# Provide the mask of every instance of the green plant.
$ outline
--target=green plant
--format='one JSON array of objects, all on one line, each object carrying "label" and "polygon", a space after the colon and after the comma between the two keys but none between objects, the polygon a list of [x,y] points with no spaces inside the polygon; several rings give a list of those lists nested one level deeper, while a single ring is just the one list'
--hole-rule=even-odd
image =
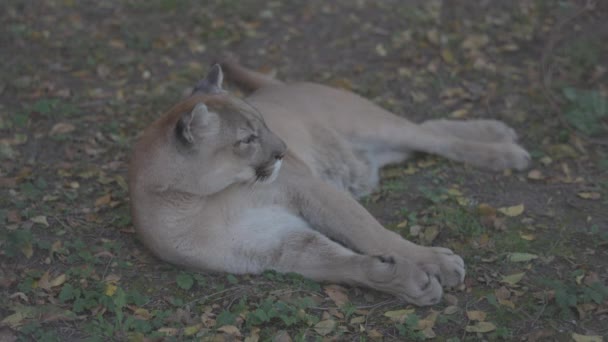
[{"label": "green plant", "polygon": [[608,100],[597,91],[582,90],[569,87],[565,87],[562,91],[569,103],[564,113],[566,118],[570,124],[583,133],[587,135],[594,135],[606,131],[602,127],[602,121],[608,118]]}]

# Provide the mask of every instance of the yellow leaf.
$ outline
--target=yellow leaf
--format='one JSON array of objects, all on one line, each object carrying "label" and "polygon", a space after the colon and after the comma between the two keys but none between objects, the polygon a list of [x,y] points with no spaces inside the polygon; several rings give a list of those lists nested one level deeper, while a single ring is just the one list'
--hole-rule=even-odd
[{"label": "yellow leaf", "polygon": [[24,241],[22,248],[21,246],[21,251],[27,259],[30,259],[32,257],[33,253],[33,247],[31,242],[30,241],[26,241],[25,243]]},{"label": "yellow leaf", "polygon": [[538,170],[534,169],[536,170],[532,170],[527,174],[528,178],[534,180],[540,180],[544,179],[544,177],[541,172],[542,171]]},{"label": "yellow leaf", "polygon": [[478,205],[477,210],[480,216],[492,216],[496,215],[496,209],[491,206],[490,205],[485,203],[482,203]]},{"label": "yellow leaf", "polygon": [[404,322],[408,315],[409,315],[415,312],[415,309],[404,309],[400,310],[388,311],[384,313],[384,316],[387,317],[396,322],[400,322],[400,323]]},{"label": "yellow leaf", "polygon": [[364,323],[365,321],[365,317],[363,316],[355,316],[357,317],[353,317],[350,321],[350,324],[357,324]]},{"label": "yellow leaf", "polygon": [[534,234],[530,234],[520,233],[520,237],[525,240],[530,241],[532,241],[536,239],[536,236]]},{"label": "yellow leaf", "polygon": [[152,314],[146,309],[142,308],[136,308],[134,311],[134,313],[137,317],[138,319],[149,320],[151,317],[152,319]]},{"label": "yellow leaf", "polygon": [[49,280],[50,275],[49,271],[46,271],[38,280],[35,287],[40,288],[45,290],[49,290],[51,286],[50,287]]},{"label": "yellow leaf", "polygon": [[332,332],[336,326],[336,322],[332,320],[323,320],[314,325],[314,329],[319,335],[324,336]]},{"label": "yellow leaf", "polygon": [[498,299],[499,304],[506,306],[512,309],[515,309],[515,305],[512,301],[505,299]]},{"label": "yellow leaf", "polygon": [[75,126],[73,124],[65,123],[56,123],[52,128],[49,134],[49,135],[54,136],[54,135],[65,134],[69,133],[75,130]]},{"label": "yellow leaf", "polygon": [[487,314],[486,312],[476,310],[472,310],[466,312],[468,319],[474,321],[485,321]]},{"label": "yellow leaf", "polygon": [[378,44],[377,46],[376,44],[375,50],[378,55],[383,57],[387,55],[387,53],[386,49],[382,44]]},{"label": "yellow leaf", "polygon": [[466,325],[465,330],[468,332],[485,333],[493,331],[497,328],[496,327],[493,323],[489,322],[477,322],[476,324],[467,326]]},{"label": "yellow leaf", "polygon": [[538,258],[538,255],[533,254],[529,253],[523,253],[515,252],[513,253],[509,253],[508,258],[509,262],[525,262],[533,260]]},{"label": "yellow leaf", "polygon": [[459,311],[459,310],[458,306],[453,305],[449,305],[451,306],[446,307],[443,312],[446,315],[451,315]]},{"label": "yellow leaf", "polygon": [[342,307],[344,305],[349,302],[349,299],[345,292],[346,292],[346,289],[340,286],[336,285],[329,285],[324,287],[325,292],[330,298],[338,307]]},{"label": "yellow leaf", "polygon": [[158,332],[162,333],[168,336],[176,336],[179,332],[180,331],[176,328],[168,327],[163,327],[158,329]]},{"label": "yellow leaf", "polygon": [[45,216],[39,215],[41,216],[36,216],[31,218],[30,220],[35,223],[37,223],[43,225],[47,227],[49,227],[49,224],[47,220],[47,217]]},{"label": "yellow leaf", "polygon": [[453,53],[448,49],[442,49],[441,51],[441,55],[445,63],[446,62],[448,64],[452,64],[456,61],[455,60]]},{"label": "yellow leaf", "polygon": [[110,283],[106,283],[105,289],[104,294],[105,292],[105,295],[110,297],[113,296],[116,291],[118,287],[114,284]]},{"label": "yellow leaf", "polygon": [[597,200],[601,198],[601,194],[596,192],[580,192],[576,195],[578,195],[578,197],[585,199],[593,200]]},{"label": "yellow leaf", "polygon": [[62,285],[64,282],[65,284],[66,278],[67,278],[65,274],[61,274],[53,279],[49,282],[50,287],[56,287]]},{"label": "yellow leaf", "polygon": [[572,337],[575,342],[603,342],[603,338],[601,336],[595,335],[583,335],[575,333],[574,334],[573,332]]},{"label": "yellow leaf", "polygon": [[513,206],[499,208],[498,211],[507,216],[511,217],[515,217],[521,215],[524,211],[524,205],[522,204],[521,204]]},{"label": "yellow leaf", "polygon": [[461,108],[450,113],[449,116],[452,118],[462,118],[466,117],[469,113],[469,109],[465,108]]},{"label": "yellow leaf", "polygon": [[[201,329],[202,325],[201,323],[193,325],[189,326],[188,326],[184,328],[183,333],[186,336],[191,336],[195,334]],[[236,331],[238,332],[238,328]],[[235,329],[237,328],[235,327],[234,327]]]},{"label": "yellow leaf", "polygon": [[510,285],[514,285],[518,283],[522,279],[525,274],[525,272],[520,272],[522,273],[517,273],[506,276],[504,276],[501,280],[501,282],[506,283]]},{"label": "yellow leaf", "polygon": [[99,207],[104,206],[110,203],[111,201],[111,195],[109,194],[107,194],[100,197],[95,200],[95,207]]}]

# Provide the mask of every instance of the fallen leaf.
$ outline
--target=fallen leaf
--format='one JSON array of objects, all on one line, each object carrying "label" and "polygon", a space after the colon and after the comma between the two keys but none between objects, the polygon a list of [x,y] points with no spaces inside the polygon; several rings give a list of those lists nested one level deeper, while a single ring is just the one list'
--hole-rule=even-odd
[{"label": "fallen leaf", "polygon": [[101,207],[106,205],[110,203],[111,201],[111,195],[109,194],[107,194],[100,197],[95,200],[95,207]]},{"label": "fallen leaf", "polygon": [[524,278],[525,272],[520,272],[522,273],[517,273],[506,276],[502,276],[504,277],[500,281],[509,285],[514,285],[516,284]]},{"label": "fallen leaf", "polygon": [[71,132],[75,130],[75,126],[73,124],[67,123],[58,123],[54,125],[49,133],[50,136],[53,136],[61,134],[66,134]]},{"label": "fallen leaf", "polygon": [[30,221],[43,225],[47,227],[49,227],[49,224],[47,220],[47,217],[45,216],[39,215],[41,216],[36,216],[31,218]]},{"label": "fallen leaf", "polygon": [[0,321],[0,325],[4,326],[8,326],[15,329],[22,325],[24,320],[31,316],[34,312],[33,308],[27,306],[19,305],[11,309],[16,312],[4,318]]},{"label": "fallen leaf", "polygon": [[427,244],[431,244],[436,237],[438,236],[439,232],[439,230],[437,226],[428,226],[424,231],[424,240]]},{"label": "fallen leaf", "polygon": [[50,287],[56,287],[62,285],[66,280],[67,279],[66,274],[62,274],[52,279],[49,283]]},{"label": "fallen leaf", "polygon": [[536,236],[533,234],[520,233],[520,237],[525,240],[530,241],[532,241],[536,239]]},{"label": "fallen leaf", "polygon": [[487,317],[487,313],[483,311],[473,310],[469,311],[466,311],[467,316],[469,320],[476,321],[485,321],[486,317]]},{"label": "fallen leaf", "polygon": [[581,198],[591,200],[597,200],[601,198],[601,194],[596,192],[580,192],[576,195]]},{"label": "fallen leaf", "polygon": [[21,251],[27,259],[30,259],[33,255],[34,251],[33,250],[33,246],[31,242],[32,241],[25,241],[20,249]]},{"label": "fallen leaf", "polygon": [[541,180],[545,178],[541,171],[536,169],[530,171],[527,176],[529,179],[536,180]]},{"label": "fallen leaf", "polygon": [[115,284],[111,283],[106,283],[105,289],[104,292],[105,295],[110,297],[114,295],[117,290],[118,287]]},{"label": "fallen leaf", "polygon": [[467,326],[465,328],[466,332],[485,333],[490,332],[495,330],[497,328],[496,327],[493,323],[489,322],[477,322],[476,324]]},{"label": "fallen leaf", "polygon": [[443,313],[446,315],[451,315],[459,311],[459,310],[458,306],[452,305],[451,305],[447,307],[443,310]]},{"label": "fallen leaf", "polygon": [[450,113],[449,116],[452,118],[462,118],[466,117],[469,113],[469,109],[465,108],[461,108]]},{"label": "fallen leaf", "polygon": [[332,332],[336,326],[336,322],[333,320],[323,320],[314,325],[314,329],[319,335],[324,336]]},{"label": "fallen leaf", "polygon": [[447,49],[442,49],[441,52],[441,56],[445,63],[450,64],[454,64],[455,60],[455,58],[451,50]]},{"label": "fallen leaf", "polygon": [[350,321],[350,324],[357,324],[364,323],[365,321],[365,317],[363,316],[355,316],[357,317],[353,317]]},{"label": "fallen leaf", "polygon": [[179,332],[180,331],[176,328],[168,327],[162,327],[161,329],[160,327],[157,331],[164,334],[168,336],[176,336]]},{"label": "fallen leaf", "polygon": [[515,217],[521,215],[524,211],[524,205],[522,204],[521,204],[513,206],[499,208],[498,211],[507,216],[511,217]]},{"label": "fallen leaf", "polygon": [[376,45],[375,50],[378,55],[382,57],[386,56],[387,54],[386,48],[381,44],[377,44],[379,45]]},{"label": "fallen leaf", "polygon": [[509,253],[508,257],[508,261],[513,262],[526,262],[538,258],[538,255],[533,254],[529,253],[523,253],[515,252],[513,253]]},{"label": "fallen leaf", "polygon": [[[197,333],[202,328],[202,324],[200,323],[197,324],[188,326],[184,328],[183,333],[186,336],[191,336]],[[221,328],[227,327],[233,327],[238,333],[238,329],[236,327],[232,326],[224,326],[220,328],[218,330],[219,332]],[[228,333],[231,334],[232,336],[232,333]]]},{"label": "fallen leaf", "polygon": [[478,204],[477,211],[480,216],[495,216],[496,214],[496,209],[491,206],[490,205],[485,203]]},{"label": "fallen leaf", "polygon": [[575,342],[603,342],[603,338],[601,336],[597,335],[583,335],[575,333],[572,333],[572,337]]},{"label": "fallen leaf", "polygon": [[325,292],[330,298],[338,307],[341,307],[350,301],[346,293],[346,289],[340,286],[336,285],[329,285],[324,287]]},{"label": "fallen leaf", "polygon": [[388,311],[384,313],[384,316],[387,317],[396,322],[403,323],[407,317],[409,315],[415,312],[415,309],[404,309],[400,310]]}]

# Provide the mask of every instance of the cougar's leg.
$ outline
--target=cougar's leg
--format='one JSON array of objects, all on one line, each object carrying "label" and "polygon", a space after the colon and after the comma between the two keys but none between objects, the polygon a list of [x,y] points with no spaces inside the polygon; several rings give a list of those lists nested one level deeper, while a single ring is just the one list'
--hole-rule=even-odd
[{"label": "cougar's leg", "polygon": [[287,179],[280,175],[277,181],[283,190],[285,196],[279,200],[289,206],[290,211],[295,212],[308,224],[310,228],[356,252],[370,256],[379,255],[389,255],[413,264],[440,279],[442,284],[449,287],[458,285],[463,281],[465,272],[463,260],[448,249],[442,248],[430,248],[417,245],[386,229],[374,219],[372,215],[355,200],[346,193],[326,184],[321,180],[302,174],[298,174],[297,170],[289,170],[294,166],[287,164],[285,171],[292,175]]},{"label": "cougar's leg", "polygon": [[405,258],[373,256],[358,254],[344,247],[315,231],[309,231],[289,234],[283,238],[284,244],[279,258],[272,268],[280,272],[294,272],[317,281],[348,284],[362,286],[393,294],[417,305],[430,305],[439,302],[443,292],[440,279],[435,275]]},{"label": "cougar's leg", "polygon": [[[385,160],[393,164],[395,159],[383,158],[386,154],[390,155],[396,152],[419,151],[439,155],[455,161],[466,162],[478,167],[496,170],[511,169],[523,170],[528,166],[530,159],[529,154],[519,146],[511,141],[484,141],[483,134],[473,134],[475,124],[469,125],[461,125],[451,122],[430,122],[420,125],[415,124],[403,118],[395,116],[377,107],[376,111],[383,111],[382,115],[373,115],[366,119],[362,113],[361,120],[342,120],[338,123],[346,134],[347,139],[357,146],[362,146],[368,150],[371,158],[377,157],[380,161]],[[474,139],[462,137],[470,134]],[[381,168],[384,164],[378,163]]]},{"label": "cougar's leg", "polygon": [[454,120],[440,119],[438,120],[429,120],[422,123],[421,126],[433,133],[437,135],[449,135],[457,138],[482,142],[505,142],[510,143],[517,141],[517,135],[514,130],[502,122],[495,120],[490,120],[482,119],[461,121],[463,120]]}]

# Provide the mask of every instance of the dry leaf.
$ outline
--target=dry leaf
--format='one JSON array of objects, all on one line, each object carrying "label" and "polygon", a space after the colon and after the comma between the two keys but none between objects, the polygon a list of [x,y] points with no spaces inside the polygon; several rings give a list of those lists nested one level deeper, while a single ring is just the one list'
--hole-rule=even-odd
[{"label": "dry leaf", "polygon": [[66,280],[67,279],[66,274],[62,274],[52,279],[49,283],[50,287],[56,287],[62,285]]},{"label": "dry leaf", "polygon": [[403,323],[407,317],[409,315],[415,312],[415,309],[404,309],[400,310],[388,311],[384,313],[384,316],[387,317],[396,322]]},{"label": "dry leaf", "polygon": [[336,322],[333,320],[328,319],[330,320],[325,320],[321,321],[316,324],[315,323],[314,329],[319,335],[324,336],[332,332],[336,326]]},{"label": "dry leaf", "polygon": [[111,195],[109,194],[107,194],[100,197],[95,200],[95,207],[101,207],[107,205],[111,202]]},{"label": "dry leaf", "polygon": [[338,307],[341,307],[345,304],[349,302],[349,299],[346,293],[346,289],[340,286],[336,285],[329,285],[324,287],[325,292],[330,298]]},{"label": "dry leaf", "polygon": [[236,326],[232,325],[225,325],[221,327],[216,330],[230,335],[241,336],[241,334],[239,330]]},{"label": "dry leaf", "polygon": [[585,199],[593,200],[597,200],[601,198],[601,194],[596,192],[580,192],[576,195],[578,195],[578,197]]},{"label": "dry leaf", "polygon": [[466,311],[467,316],[469,320],[476,321],[485,321],[487,314],[486,312],[475,310],[471,310],[473,311]]},{"label": "dry leaf", "polygon": [[458,306],[452,305],[451,305],[447,307],[443,310],[443,313],[446,315],[451,315],[459,311],[459,310]]},{"label": "dry leaf", "polygon": [[498,211],[507,216],[511,217],[515,217],[521,215],[524,211],[524,205],[522,204],[521,204],[513,206],[499,208]]},{"label": "dry leaf", "polygon": [[31,218],[30,221],[43,225],[47,227],[49,227],[49,224],[47,220],[47,217],[45,216],[39,215],[41,216],[36,216]]},{"label": "dry leaf", "polygon": [[603,338],[601,336],[595,335],[583,335],[575,333],[574,334],[573,332],[572,337],[575,342],[603,342]]},{"label": "dry leaf", "polygon": [[117,290],[118,287],[115,284],[111,283],[106,283],[104,293],[105,295],[110,297],[114,295]]},{"label": "dry leaf", "polygon": [[65,123],[58,123],[54,125],[49,133],[50,136],[53,136],[61,134],[66,134],[71,132],[75,130],[75,126],[73,124]]},{"label": "dry leaf", "polygon": [[538,255],[533,254],[529,253],[520,253],[517,252],[513,253],[509,253],[508,258],[509,262],[526,262],[538,258]]},{"label": "dry leaf", "polygon": [[541,180],[545,178],[542,174],[540,170],[536,170],[536,169],[530,171],[527,176],[529,179],[536,180]]},{"label": "dry leaf", "polygon": [[504,276],[500,281],[509,285],[514,285],[518,283],[522,279],[525,274],[525,272],[520,272],[522,273],[517,273],[506,276]]},{"label": "dry leaf", "polygon": [[31,242],[29,241],[25,241],[27,242],[24,242],[20,250],[28,260],[29,259],[33,256],[34,251],[33,250],[33,246]]},{"label": "dry leaf", "polygon": [[493,323],[489,322],[477,322],[476,324],[467,326],[466,325],[465,330],[468,332],[485,333],[493,331],[497,328],[496,327]]}]

